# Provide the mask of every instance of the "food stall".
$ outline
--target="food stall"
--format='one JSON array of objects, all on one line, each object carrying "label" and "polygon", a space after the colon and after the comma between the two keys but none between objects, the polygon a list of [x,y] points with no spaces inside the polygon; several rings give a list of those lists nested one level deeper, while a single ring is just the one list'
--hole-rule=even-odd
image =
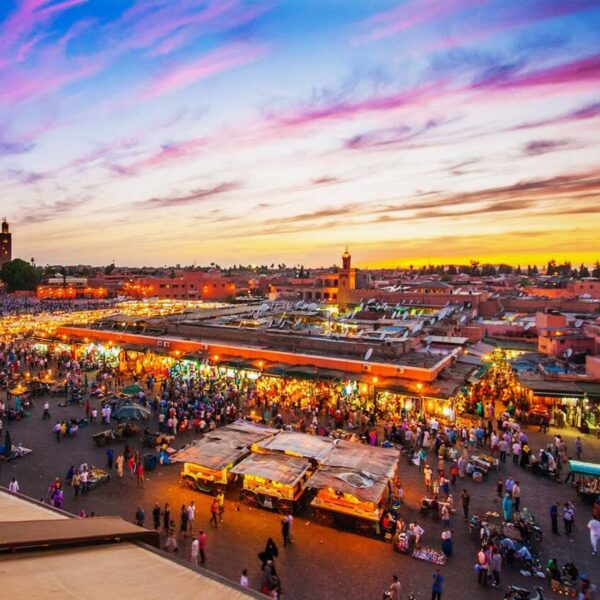
[{"label": "food stall", "polygon": [[382,448],[338,440],[315,474],[311,477],[308,486],[319,491],[311,503],[316,520],[331,526],[335,525],[351,529],[364,534],[381,534],[380,522],[383,516],[390,494],[391,482],[395,476],[398,464],[398,452],[394,449]]},{"label": "food stall", "polygon": [[241,501],[251,506],[260,506],[267,509],[275,510],[283,514],[294,513],[303,503],[306,483],[312,472],[312,465],[308,459],[295,456],[289,456],[282,454],[268,454],[252,453],[237,465],[230,472],[244,476],[241,494]]},{"label": "food stall", "polygon": [[495,458],[490,455],[483,453],[478,453],[471,456],[469,460],[469,464],[473,466],[475,472],[476,471],[482,473],[482,475],[487,475],[492,469],[499,470],[499,460]]},{"label": "food stall", "polygon": [[102,468],[86,464],[88,463],[82,463],[79,468],[79,472],[88,471],[88,485],[89,489],[93,489],[106,482],[107,482],[110,477],[110,473],[106,470]]},{"label": "food stall", "polygon": [[253,444],[276,434],[278,430],[242,420],[238,420],[231,424],[206,434],[203,438],[191,443],[170,457],[171,462],[184,462],[181,474],[181,481],[196,490],[213,493],[216,486],[226,486],[229,481],[229,474],[232,468],[250,453],[250,448]]},{"label": "food stall", "polygon": [[593,502],[600,497],[600,464],[590,463],[579,461],[569,460],[570,472],[576,476],[575,483],[579,495],[590,502]]}]

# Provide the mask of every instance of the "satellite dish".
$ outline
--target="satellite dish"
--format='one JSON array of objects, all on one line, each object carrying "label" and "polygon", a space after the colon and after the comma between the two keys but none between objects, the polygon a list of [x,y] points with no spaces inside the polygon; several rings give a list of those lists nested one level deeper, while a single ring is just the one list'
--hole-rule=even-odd
[{"label": "satellite dish", "polygon": [[568,358],[570,358],[571,357],[573,353],[573,349],[572,348],[568,348],[565,352],[565,356]]},{"label": "satellite dish", "polygon": [[269,310],[269,305],[267,303],[263,303],[260,307],[260,309],[258,309],[262,312],[265,312]]},{"label": "satellite dish", "polygon": [[313,311],[317,310],[317,304],[313,303],[312,303],[308,306],[308,310]]},{"label": "satellite dish", "polygon": [[580,328],[583,324],[583,320],[579,319],[577,319],[574,324],[576,328]]},{"label": "satellite dish", "polygon": [[372,347],[371,349],[370,347],[366,352],[364,358],[365,361],[367,361],[371,358],[373,351]]}]

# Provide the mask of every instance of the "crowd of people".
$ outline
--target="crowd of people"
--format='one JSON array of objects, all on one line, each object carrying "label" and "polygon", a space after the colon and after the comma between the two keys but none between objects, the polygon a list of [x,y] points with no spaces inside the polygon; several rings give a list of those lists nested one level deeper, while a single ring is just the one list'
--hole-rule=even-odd
[{"label": "crowd of people", "polygon": [[[446,559],[453,555],[453,516],[456,511],[455,492],[458,483],[474,473],[471,454],[483,452],[514,469],[535,469],[560,475],[569,457],[565,443],[559,433],[537,452],[531,448],[528,434],[520,423],[518,399],[499,392],[503,384],[501,370],[492,371],[494,380],[478,389],[473,415],[456,421],[407,413],[383,422],[379,421],[374,411],[354,405],[326,386],[308,398],[302,395],[308,388],[301,386],[286,387],[280,379],[270,385],[268,376],[259,382],[241,372],[210,365],[183,368],[179,361],[145,374],[123,374],[115,363],[98,354],[78,354],[63,348],[58,351],[40,348],[26,342],[6,342],[0,345],[0,374],[6,379],[27,369],[33,374],[51,372],[64,381],[64,396],[81,394],[84,399],[86,424],[102,423],[110,427],[113,409],[118,406],[118,390],[132,379],[138,386],[134,400],[152,410],[161,434],[185,438],[201,434],[243,417],[278,427],[293,428],[310,434],[342,436],[358,442],[402,448],[422,473],[425,492],[421,508],[425,511],[433,510],[442,521],[440,548]],[[208,532],[193,525],[197,521],[192,501],[172,512],[168,504],[152,509],[152,525],[163,532],[165,550],[178,553],[182,538],[191,539],[190,560],[196,565],[206,563]],[[516,544],[508,538],[496,538],[483,528],[477,562],[486,568],[478,569],[481,585],[499,585],[504,564],[519,560],[527,564],[534,560],[534,552],[527,543]],[[415,521],[407,523],[402,516],[403,490],[401,481],[395,478],[381,527],[396,550],[403,538],[410,549],[422,547],[426,527]],[[503,519],[516,524],[525,542],[528,529],[520,520],[522,487],[519,476],[509,476],[497,483],[497,496]],[[138,487],[144,487],[145,477],[143,459],[126,441],[122,453],[107,449],[105,468],[123,479],[126,472]],[[47,501],[60,508],[64,505],[65,486],[71,487],[74,498],[88,495],[90,474],[87,468],[70,466],[63,481],[58,478],[49,486]],[[260,587],[276,598],[282,590],[276,567],[277,546],[271,539],[263,554]],[[562,517],[566,535],[570,534],[575,515],[572,503],[550,508],[552,526]],[[82,420],[70,418],[57,421],[53,428],[57,441],[77,435]],[[221,491],[214,499],[207,517],[208,527],[219,528],[224,518],[224,497]],[[461,485],[460,500],[464,518],[469,519],[470,494]],[[443,578],[437,570],[433,577],[432,598],[441,598]],[[291,521],[286,517],[282,523],[282,542],[285,547],[291,540]],[[135,522],[146,527],[146,512],[140,504],[134,514]],[[574,450],[578,458],[584,454],[583,442],[578,437]],[[590,525],[592,544],[600,538],[600,525],[597,530]],[[44,402],[43,418],[50,419],[48,403]],[[248,582],[247,569],[241,576],[241,581]],[[497,407],[505,404],[497,415]]]}]

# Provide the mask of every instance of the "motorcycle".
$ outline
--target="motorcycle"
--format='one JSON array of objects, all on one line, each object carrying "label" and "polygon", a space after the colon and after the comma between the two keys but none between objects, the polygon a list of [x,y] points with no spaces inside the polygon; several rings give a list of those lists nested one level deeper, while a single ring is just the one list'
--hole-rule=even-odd
[{"label": "motorcycle", "polygon": [[511,585],[507,588],[504,596],[504,600],[544,600],[543,592],[541,587],[535,587],[533,592],[524,588],[519,588],[521,587]]}]

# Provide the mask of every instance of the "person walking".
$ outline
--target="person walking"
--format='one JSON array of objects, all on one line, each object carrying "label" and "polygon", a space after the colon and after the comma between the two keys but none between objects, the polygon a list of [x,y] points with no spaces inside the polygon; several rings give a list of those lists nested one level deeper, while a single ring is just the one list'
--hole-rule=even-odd
[{"label": "person walking", "polygon": [[139,505],[135,514],[135,524],[139,526],[140,527],[144,527],[145,515],[143,508]]},{"label": "person walking", "polygon": [[290,542],[290,522],[286,514],[281,520],[282,532],[283,546],[286,547]]},{"label": "person walking", "polygon": [[190,552],[190,560],[195,567],[198,567],[199,549],[199,542],[198,538],[195,538],[192,543],[191,545]]},{"label": "person walking", "polygon": [[140,488],[144,488],[144,480],[145,482],[143,463],[139,462],[137,465],[136,469],[137,487]]},{"label": "person walking", "polygon": [[503,514],[504,520],[508,522],[512,522],[513,510],[513,502],[510,493],[507,492],[504,496],[502,503]]},{"label": "person walking", "polygon": [[123,454],[119,454],[119,455],[116,460],[117,473],[119,478],[122,478],[124,473],[124,468],[125,460]]},{"label": "person walking", "polygon": [[218,503],[219,513],[219,522],[222,523],[224,522],[223,518],[224,512],[224,504],[225,498],[223,490],[220,490],[216,498]]},{"label": "person walking", "polygon": [[563,513],[563,519],[565,530],[565,534],[570,536],[572,534],[572,530],[574,518],[574,509],[570,502],[566,502],[564,506]]},{"label": "person walking", "polygon": [[49,402],[46,400],[43,405],[43,413],[42,420],[48,419],[52,418],[51,417],[49,409]]},{"label": "person walking", "polygon": [[81,478],[79,473],[80,472],[76,470],[73,475],[71,482],[74,492],[74,497],[78,497],[79,495],[80,490],[81,486]]},{"label": "person walking", "polygon": [[502,558],[500,553],[494,550],[491,557],[490,563],[491,571],[493,579],[492,586],[496,588],[500,586],[500,575],[502,562]]},{"label": "person walking", "polygon": [[19,493],[20,489],[18,482],[16,478],[17,477],[12,477],[8,487],[8,490],[13,493]]},{"label": "person walking", "polygon": [[239,585],[244,588],[248,588],[249,586],[249,581],[247,573],[247,569],[243,569],[243,570],[240,577]]},{"label": "person walking", "polygon": [[155,530],[158,530],[160,527],[160,519],[161,513],[160,504],[156,503],[152,511],[153,525]]},{"label": "person walking", "polygon": [[461,493],[461,503],[463,508],[464,518],[466,520],[468,520],[469,514],[470,496],[467,491],[466,489],[463,489]]},{"label": "person walking", "polygon": [[184,538],[187,536],[188,524],[188,517],[187,508],[182,504],[180,514],[180,532]]},{"label": "person walking", "polygon": [[424,468],[424,482],[427,492],[431,492],[432,488],[432,470],[431,468],[427,463]]},{"label": "person walking", "polygon": [[168,532],[165,545],[165,551],[170,552],[177,553],[179,548],[175,538],[175,534],[172,528],[167,531]]},{"label": "person walking", "polygon": [[392,581],[389,588],[389,600],[401,600],[401,585],[396,575],[392,575]]},{"label": "person walking", "polygon": [[520,497],[521,493],[520,486],[520,482],[516,481],[513,487],[512,492],[512,496],[513,506],[514,510],[518,512],[519,511],[520,503]]},{"label": "person walking", "polygon": [[198,536],[199,548],[199,552],[200,560],[201,564],[205,564],[206,560],[206,556],[205,554],[207,543],[207,534],[201,529]]},{"label": "person walking", "polygon": [[210,520],[211,527],[213,525],[215,526],[214,527],[218,528],[218,524],[219,506],[217,498],[214,498],[211,505],[210,510],[211,515]]},{"label": "person walking", "polygon": [[583,452],[583,444],[581,439],[580,436],[577,436],[575,444],[576,451],[575,449],[577,460],[580,460]]},{"label": "person walking", "polygon": [[440,568],[436,570],[433,574],[432,593],[431,600],[441,600],[442,596],[442,585],[444,581],[444,577],[441,574]]},{"label": "person walking", "polygon": [[89,476],[88,471],[84,468],[81,472],[80,474],[81,490],[82,495],[86,495],[88,493],[89,489]]},{"label": "person walking", "polygon": [[106,452],[107,460],[107,468],[112,471],[114,459],[114,451],[112,448],[108,448]]},{"label": "person walking", "polygon": [[592,554],[596,556],[597,550],[598,541],[600,541],[600,521],[594,517],[592,517],[587,526],[590,531],[590,537],[592,549]]},{"label": "person walking", "polygon": [[477,557],[478,582],[480,585],[487,586],[488,560],[487,554],[483,546],[479,551]]},{"label": "person walking", "polygon": [[136,462],[134,456],[130,456],[127,462],[127,465],[129,469],[130,473],[130,477],[132,478],[135,476],[136,472]]},{"label": "person walking", "polygon": [[191,535],[193,535],[193,530],[196,508],[193,499],[188,506],[187,508],[188,520],[188,528],[190,532]]},{"label": "person walking", "polygon": [[559,505],[557,501],[551,506],[550,511],[551,525],[552,533],[556,535],[560,535],[558,528],[558,521]]},{"label": "person walking", "polygon": [[169,503],[165,503],[164,508],[162,512],[163,522],[163,529],[168,532],[168,531],[170,527],[170,507]]},{"label": "person walking", "polygon": [[60,442],[61,436],[61,431],[62,429],[61,424],[58,420],[53,428],[53,431],[55,435],[57,443],[58,442]]}]

